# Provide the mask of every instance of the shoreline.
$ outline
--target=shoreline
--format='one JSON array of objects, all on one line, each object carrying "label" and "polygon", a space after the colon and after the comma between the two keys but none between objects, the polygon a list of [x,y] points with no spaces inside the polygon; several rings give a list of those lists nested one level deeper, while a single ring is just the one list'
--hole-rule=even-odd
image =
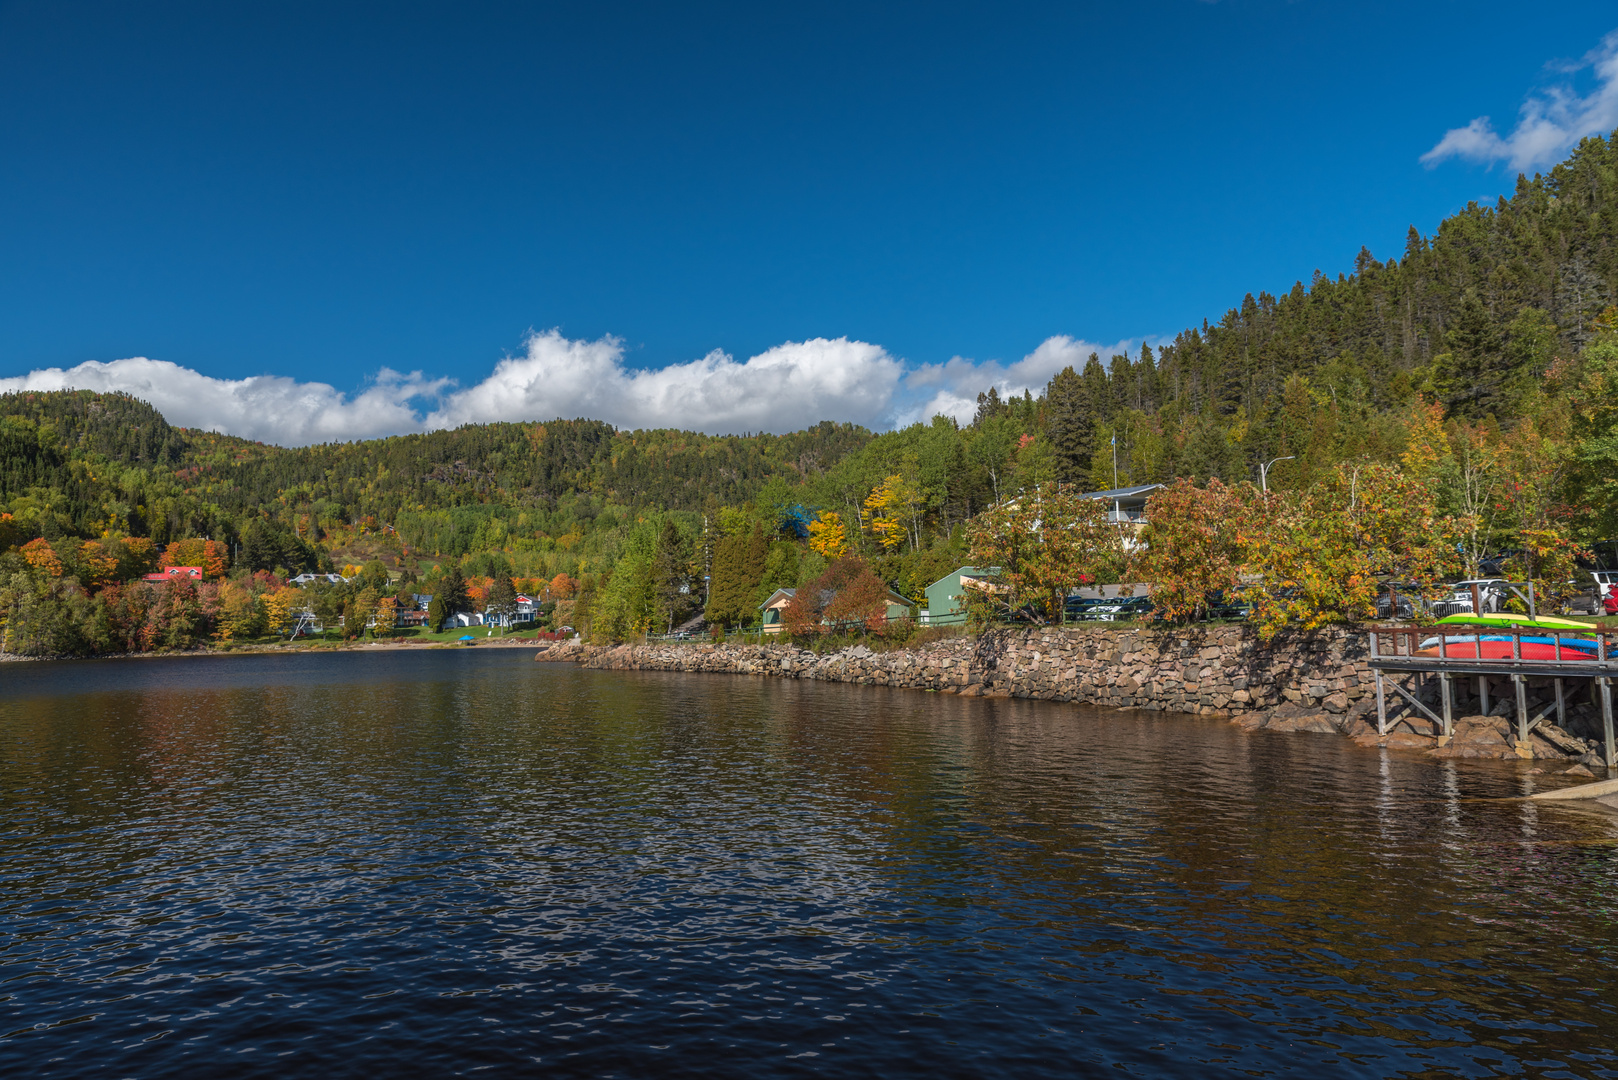
[{"label": "shoreline", "polygon": [[[468,645],[449,641],[375,641],[363,643],[343,642],[297,644],[246,644],[227,647],[207,646],[186,650],[162,650],[103,654],[87,656],[26,656],[0,652],[0,663],[55,662],[78,662],[135,659],[154,659],[220,657],[243,655],[308,654],[344,652],[420,651],[451,648],[464,650]],[[528,639],[481,639],[475,642],[475,648],[535,649],[552,643]]]},{"label": "shoreline", "polygon": [[[1507,695],[1493,690],[1490,716],[1458,707],[1451,738],[1443,738],[1435,724],[1406,705],[1390,705],[1386,735],[1377,733],[1374,688],[1364,631],[1339,626],[1261,641],[1250,627],[1224,626],[1153,628],[1095,626],[1004,629],[880,653],[860,644],[822,655],[787,642],[759,644],[672,643],[598,646],[572,641],[550,643],[536,651],[535,661],[571,662],[590,669],[699,672],[879,685],[977,697],[1055,700],[1130,711],[1161,711],[1224,718],[1246,730],[1337,734],[1363,746],[1414,751],[1442,759],[1528,760],[1574,776],[1610,775],[1592,738],[1595,707],[1578,703],[1568,710],[1568,730],[1544,722],[1520,742],[1505,711]],[[1549,686],[1530,691],[1531,701],[1549,697]]]}]

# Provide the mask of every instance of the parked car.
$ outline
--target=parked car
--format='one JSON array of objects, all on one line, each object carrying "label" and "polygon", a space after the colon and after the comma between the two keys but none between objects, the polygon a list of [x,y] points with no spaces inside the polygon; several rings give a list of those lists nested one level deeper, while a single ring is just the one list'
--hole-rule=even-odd
[{"label": "parked car", "polygon": [[1100,600],[1084,608],[1077,621],[1123,621],[1149,618],[1155,608],[1149,597],[1121,597]]},{"label": "parked car", "polygon": [[1114,605],[1116,601],[1111,599],[1089,598],[1070,596],[1064,601],[1064,621],[1073,622],[1095,621],[1094,612],[1098,607]]},{"label": "parked car", "polygon": [[1608,570],[1592,570],[1588,572],[1593,584],[1594,591],[1598,599],[1603,601],[1608,597],[1618,593],[1618,571]]},{"label": "parked car", "polygon": [[[1502,611],[1510,594],[1506,580],[1495,578],[1485,579],[1471,579],[1455,583],[1449,596],[1432,604],[1432,614],[1438,618],[1458,614],[1488,614]],[[1474,587],[1476,585],[1482,608],[1481,612],[1474,612]]]},{"label": "parked car", "polygon": [[[1416,586],[1411,585],[1401,586],[1397,585],[1389,589],[1384,589],[1377,597],[1375,603],[1376,617],[1381,620],[1402,619],[1414,620],[1419,615],[1427,614],[1430,605],[1418,594]],[[1397,607],[1395,611],[1394,599],[1397,596]],[[1468,591],[1468,603],[1471,595]]]},{"label": "parked car", "polygon": [[1252,600],[1250,592],[1245,589],[1235,589],[1228,596],[1221,590],[1208,594],[1208,619],[1243,620],[1251,618],[1252,608]]}]

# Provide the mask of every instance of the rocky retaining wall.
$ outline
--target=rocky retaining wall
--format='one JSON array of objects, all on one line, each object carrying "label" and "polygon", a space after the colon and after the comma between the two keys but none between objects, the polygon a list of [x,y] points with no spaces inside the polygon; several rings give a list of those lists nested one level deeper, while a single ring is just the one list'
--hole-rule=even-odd
[{"label": "rocky retaining wall", "polygon": [[[1450,757],[1528,757],[1599,762],[1584,735],[1593,734],[1596,713],[1588,703],[1573,707],[1569,724],[1579,734],[1543,727],[1519,747],[1504,713],[1514,707],[1504,685],[1491,689],[1494,716],[1466,716],[1457,721],[1454,738],[1443,745],[1433,724],[1389,695],[1390,715],[1398,715],[1387,736],[1376,734],[1374,690],[1365,634],[1340,628],[1279,636],[1268,644],[1243,625],[1168,629],[1097,626],[990,631],[979,637],[952,637],[911,649],[875,651],[861,645],[822,655],[787,643],[751,644],[666,643],[601,648],[567,641],[540,651],[537,660],[574,660],[590,668],[747,674],[932,690],[970,696],[1034,698],[1120,708],[1228,716],[1245,728],[1340,733],[1366,743],[1398,746]],[[1533,688],[1536,705],[1549,698],[1549,688]],[[1433,683],[1422,696],[1437,694]]]}]

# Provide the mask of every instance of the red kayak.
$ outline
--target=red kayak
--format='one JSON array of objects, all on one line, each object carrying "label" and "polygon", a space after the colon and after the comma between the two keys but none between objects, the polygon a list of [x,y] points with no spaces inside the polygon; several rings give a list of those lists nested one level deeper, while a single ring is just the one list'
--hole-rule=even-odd
[{"label": "red kayak", "polygon": [[[1543,661],[1587,661],[1596,659],[1596,645],[1593,639],[1569,636],[1562,638],[1559,649],[1554,639],[1548,636],[1522,636],[1519,655],[1522,660]],[[1513,638],[1508,635],[1483,635],[1480,640],[1477,635],[1445,636],[1443,659],[1511,659],[1513,655]],[[1439,658],[1438,638],[1434,637],[1423,641],[1417,655]]]}]

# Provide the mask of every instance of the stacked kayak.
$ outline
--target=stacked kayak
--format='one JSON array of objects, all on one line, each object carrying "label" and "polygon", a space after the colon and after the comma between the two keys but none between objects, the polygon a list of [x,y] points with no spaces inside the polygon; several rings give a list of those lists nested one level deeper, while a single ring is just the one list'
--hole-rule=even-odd
[{"label": "stacked kayak", "polygon": [[[1515,645],[1521,649],[1516,655],[1523,660],[1542,661],[1587,661],[1597,659],[1597,644],[1594,639],[1570,635],[1561,636],[1559,644],[1555,637],[1538,634],[1525,634],[1519,637],[1508,634],[1475,633],[1443,636],[1443,658],[1448,659],[1512,659]],[[1439,638],[1435,636],[1421,641],[1418,655],[1440,657]]]},{"label": "stacked kayak", "polygon": [[1537,618],[1511,613],[1495,613],[1479,616],[1465,614],[1451,615],[1438,620],[1439,625],[1461,625],[1480,626],[1509,629],[1516,628],[1552,631],[1572,631],[1593,632],[1598,628],[1591,622],[1558,617],[1544,616]]}]

